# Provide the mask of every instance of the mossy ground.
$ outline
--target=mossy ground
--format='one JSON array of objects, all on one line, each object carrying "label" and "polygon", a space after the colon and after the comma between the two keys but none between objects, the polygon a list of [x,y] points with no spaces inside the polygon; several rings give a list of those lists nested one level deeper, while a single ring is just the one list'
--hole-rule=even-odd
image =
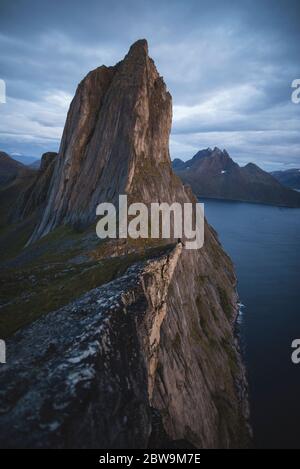
[{"label": "mossy ground", "polygon": [[[157,254],[166,248],[161,246],[145,245],[139,239],[128,246],[124,246],[123,250],[118,257],[112,256],[113,250],[111,244],[97,239],[94,226],[84,232],[79,232],[67,226],[62,226],[29,247],[24,248],[30,227],[22,226],[18,234],[18,244],[11,243],[9,249],[2,251],[2,264],[0,264],[0,337],[6,338],[25,325],[30,323],[42,315],[57,309],[75,299],[87,291],[106,283],[123,274],[129,266],[138,261],[144,260]],[[7,234],[0,234],[0,243],[3,247],[3,237],[7,240]],[[15,240],[11,235],[10,240]]]}]

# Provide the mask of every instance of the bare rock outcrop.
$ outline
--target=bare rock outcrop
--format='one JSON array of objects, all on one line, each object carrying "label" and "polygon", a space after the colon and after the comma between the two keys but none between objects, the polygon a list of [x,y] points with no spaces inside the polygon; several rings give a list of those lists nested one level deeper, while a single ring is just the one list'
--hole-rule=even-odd
[{"label": "bare rock outcrop", "polygon": [[[103,201],[114,201],[120,193],[130,193],[141,189],[150,199],[155,188],[161,191],[168,179],[160,170],[165,165],[170,180],[171,172],[168,144],[172,113],[171,98],[162,79],[159,75],[152,60],[148,57],[148,48],[146,40],[140,40],[133,45],[124,60],[113,67],[102,66],[89,73],[79,85],[69,111],[55,168],[49,200],[42,220],[35,230],[32,241],[44,235],[60,224],[78,224],[85,226],[94,220],[96,205]],[[139,184],[132,180],[140,177]]]},{"label": "bare rock outcrop", "polygon": [[[215,289],[215,282],[219,280],[230,291],[229,277],[224,284],[224,273],[212,281],[207,274],[207,258],[201,265],[193,266],[195,261],[190,255],[185,265],[182,259],[183,246],[179,244],[149,261],[133,265],[122,277],[87,293],[77,300],[46,316],[15,334],[7,343],[8,364],[0,369],[0,447],[69,448],[124,448],[173,447],[178,440],[186,447],[242,447],[248,445],[247,406],[243,369],[232,333],[236,297],[228,296],[226,305]],[[154,417],[158,412],[161,424],[157,428]],[[195,268],[200,276],[191,279],[190,274]],[[186,296],[187,288],[198,297]],[[224,289],[222,296],[228,295],[228,291]]]},{"label": "bare rock outcrop", "polygon": [[[132,266],[125,275],[104,286],[86,293],[82,298],[44,317],[11,338],[9,345],[13,362],[0,370],[0,383],[10,383],[19,392],[10,399],[6,384],[1,388],[5,404],[0,413],[1,445],[14,445],[14,440],[24,447],[147,447],[179,440],[200,448],[235,447],[247,446],[249,442],[248,407],[245,376],[234,332],[237,309],[236,279],[232,263],[223,250],[214,231],[206,223],[204,248],[188,251],[181,242],[173,245],[169,252],[145,264]],[[84,227],[94,222],[96,205],[103,201],[115,201],[119,194],[127,193],[130,201],[182,203],[196,200],[191,192],[172,171],[168,147],[171,119],[171,97],[148,54],[148,47],[145,39],[133,44],[124,60],[113,67],[100,67],[88,74],[79,86],[70,108],[59,152],[57,156],[43,215],[31,238],[31,243],[58,227],[65,224]],[[153,415],[159,417],[162,439],[157,438]],[[32,370],[27,380],[22,380],[22,370],[26,362]],[[8,424],[10,429],[6,436],[3,431]]]},{"label": "bare rock outcrop", "polygon": [[[7,344],[9,362],[0,373],[1,388],[0,393],[0,447],[69,448],[146,448],[151,431],[151,410],[147,389],[152,386],[153,358],[160,325],[156,319],[161,316],[159,299],[164,300],[172,272],[172,266],[177,255],[176,250],[144,264],[135,264],[119,279],[89,292],[69,305],[49,314],[32,325],[18,332]],[[164,282],[160,280],[164,269]]]},{"label": "bare rock outcrop", "polygon": [[13,208],[11,215],[11,220],[14,222],[26,219],[28,217],[34,214],[39,215],[44,211],[50,185],[52,179],[55,162],[57,156],[57,152],[45,152],[42,156],[39,170],[35,172],[30,185],[24,191],[20,191],[20,194]]}]

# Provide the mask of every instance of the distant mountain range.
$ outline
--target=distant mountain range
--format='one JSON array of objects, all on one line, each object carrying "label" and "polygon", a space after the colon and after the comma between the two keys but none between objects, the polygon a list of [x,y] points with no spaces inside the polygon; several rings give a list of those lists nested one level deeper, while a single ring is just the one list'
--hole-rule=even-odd
[{"label": "distant mountain range", "polygon": [[24,155],[18,154],[14,154],[15,153],[11,154],[11,156],[13,159],[25,165],[39,164],[40,160],[39,158],[31,156]]},{"label": "distant mountain range", "polygon": [[189,184],[198,197],[203,197],[242,201],[290,207],[300,207],[300,195],[299,193],[284,186],[270,174],[264,171],[255,164],[250,163],[241,168],[229,155],[226,150],[221,151],[217,146],[213,149],[209,148],[202,150],[197,153],[189,160],[185,162],[179,159],[173,160],[173,169],[185,184]]},{"label": "distant mountain range", "polygon": [[40,169],[41,164],[41,160],[39,159],[37,159],[37,160],[30,164],[29,165],[30,168],[36,170]]},{"label": "distant mountain range", "polygon": [[292,168],[294,169],[290,169],[281,171],[275,171],[271,173],[273,177],[274,177],[282,184],[288,187],[293,189],[300,190],[300,169]]},{"label": "distant mountain range", "polygon": [[10,157],[7,153],[0,151],[0,186],[6,185],[12,182],[18,177],[26,172],[26,166]]}]

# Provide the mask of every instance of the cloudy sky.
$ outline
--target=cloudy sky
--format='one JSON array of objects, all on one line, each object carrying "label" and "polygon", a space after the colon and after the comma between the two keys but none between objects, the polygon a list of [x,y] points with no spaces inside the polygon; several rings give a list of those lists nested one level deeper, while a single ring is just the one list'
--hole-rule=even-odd
[{"label": "cloudy sky", "polygon": [[7,90],[7,103],[0,105],[0,149],[13,153],[38,156],[45,151],[58,149],[68,107],[78,83],[88,71],[102,64],[112,65],[124,56],[131,43],[140,38],[148,39],[150,52],[173,97],[173,125],[170,146],[172,157],[188,158],[201,148],[218,146],[227,149],[233,158],[242,164],[252,160],[266,169],[300,166],[300,105],[291,103],[292,81],[300,76],[300,0],[254,0],[250,1],[178,0],[159,1],[127,0],[0,0],[0,79],[5,79]]}]

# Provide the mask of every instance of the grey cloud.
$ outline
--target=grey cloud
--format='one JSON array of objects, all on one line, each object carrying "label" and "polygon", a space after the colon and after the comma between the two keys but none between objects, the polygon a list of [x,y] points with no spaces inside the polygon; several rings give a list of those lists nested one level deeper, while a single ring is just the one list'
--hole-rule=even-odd
[{"label": "grey cloud", "polygon": [[[249,159],[263,165],[300,161],[300,142],[296,131],[300,123],[300,108],[290,103],[290,85],[293,79],[299,76],[300,34],[299,22],[300,14],[299,2],[293,0],[215,1],[201,0],[174,1],[118,0],[66,0],[59,2],[47,0],[0,0],[0,78],[7,80],[8,104],[0,107],[0,148],[37,155],[48,148],[58,147],[69,100],[74,93],[78,83],[88,71],[102,64],[113,64],[122,58],[133,41],[141,37],[148,38],[151,53],[173,96],[174,112],[171,147],[172,156],[188,157],[204,145],[225,147],[241,160]],[[49,96],[65,96],[65,105],[49,98]],[[243,95],[243,90],[251,90],[249,97]],[[177,119],[176,112],[181,106],[181,117]],[[213,101],[217,95],[219,100],[214,108]]]}]

